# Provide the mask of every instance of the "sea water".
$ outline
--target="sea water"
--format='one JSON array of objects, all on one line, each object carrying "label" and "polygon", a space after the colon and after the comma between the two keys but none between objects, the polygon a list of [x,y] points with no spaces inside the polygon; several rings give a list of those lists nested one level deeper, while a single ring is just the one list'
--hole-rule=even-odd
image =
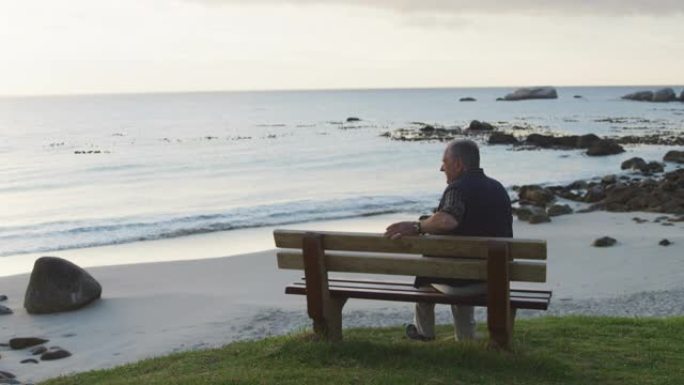
[{"label": "sea water", "polygon": [[[504,88],[186,93],[0,98],[0,257],[13,255],[186,236],[194,234],[391,213],[427,213],[435,206],[446,182],[439,170],[444,143],[392,141],[380,134],[419,122],[448,127],[465,127],[473,118],[504,127],[529,126],[541,132],[611,136],[673,133],[680,136],[684,130],[684,103],[645,103],[620,100],[622,94],[655,87],[559,87],[559,99],[500,102],[494,100],[513,90]],[[626,153],[603,157],[588,157],[580,150],[547,150],[519,151],[510,146],[488,146],[483,141],[481,149],[484,172],[507,185],[566,183],[577,179],[620,173],[620,162],[636,155],[649,160],[661,160],[668,147],[651,145],[626,146]],[[477,102],[459,102],[459,97],[473,96]],[[348,116],[362,119],[357,122],[347,122]]]}]

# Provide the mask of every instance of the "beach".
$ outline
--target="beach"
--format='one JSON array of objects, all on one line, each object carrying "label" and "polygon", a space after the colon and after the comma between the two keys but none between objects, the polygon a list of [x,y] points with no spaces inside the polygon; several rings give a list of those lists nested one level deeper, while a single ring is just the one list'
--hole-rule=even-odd
[{"label": "beach", "polygon": [[[102,299],[80,310],[48,315],[29,315],[22,307],[24,293],[29,277],[27,273],[0,277],[0,293],[10,297],[4,304],[14,310],[14,314],[0,318],[2,340],[17,337],[42,337],[50,340],[46,346],[60,346],[74,354],[65,359],[37,364],[18,364],[30,354],[25,350],[13,351],[0,347],[0,370],[10,371],[27,383],[70,373],[110,367],[180,351],[216,347],[238,340],[253,339],[299,331],[309,327],[304,297],[284,294],[284,286],[302,276],[302,272],[277,269],[270,229],[263,229],[257,234],[253,234],[254,248],[263,247],[262,251],[215,258],[210,257],[213,253],[234,248],[234,234],[215,233],[157,241],[77,250],[78,261],[101,260],[118,248],[118,254],[152,255],[156,258],[182,259],[180,255],[197,250],[201,259],[98,266],[86,268],[103,286]],[[681,273],[684,269],[684,223],[666,226],[654,221],[661,215],[650,213],[623,213],[595,212],[557,217],[552,223],[536,225],[514,220],[515,237],[548,240],[548,287],[555,293],[548,312],[522,312],[521,317],[574,314],[634,316],[663,316],[684,314],[684,286],[681,282]],[[345,306],[343,322],[345,327],[395,325],[412,321],[412,304],[353,300]],[[316,222],[287,226],[300,229],[381,232],[386,224],[406,218],[398,214],[340,221]],[[618,239],[617,245],[606,248],[591,247],[592,240],[605,235]],[[448,308],[442,305],[438,310],[438,322],[450,323]],[[50,253],[70,260],[70,251]],[[664,237],[673,243],[666,247],[657,244]],[[649,221],[641,224],[632,220],[636,216]],[[481,308],[477,318],[483,319]]]}]

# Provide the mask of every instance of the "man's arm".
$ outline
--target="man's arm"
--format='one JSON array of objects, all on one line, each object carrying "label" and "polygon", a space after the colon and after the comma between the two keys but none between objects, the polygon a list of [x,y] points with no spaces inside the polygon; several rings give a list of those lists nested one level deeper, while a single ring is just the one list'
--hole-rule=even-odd
[{"label": "man's arm", "polygon": [[419,230],[423,233],[438,234],[449,234],[458,226],[458,222],[450,213],[439,211],[433,215],[417,222],[400,222],[390,225],[386,230],[384,236],[393,239],[398,239],[406,235],[419,235]]}]

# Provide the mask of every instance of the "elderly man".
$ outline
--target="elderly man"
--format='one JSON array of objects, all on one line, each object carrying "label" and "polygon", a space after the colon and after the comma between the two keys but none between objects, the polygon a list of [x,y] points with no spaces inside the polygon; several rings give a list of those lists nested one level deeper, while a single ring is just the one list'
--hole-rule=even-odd
[{"label": "elderly man", "polygon": [[[432,234],[497,237],[512,237],[512,216],[510,199],[504,187],[497,181],[486,176],[480,166],[480,156],[477,144],[469,140],[459,140],[450,142],[444,152],[440,171],[445,173],[448,185],[433,215],[415,222],[400,222],[392,224],[387,228],[385,236],[394,239],[407,235]],[[486,284],[481,281],[416,277],[415,287],[431,285],[436,289],[448,295],[461,296],[477,295],[486,293]],[[427,341],[434,339],[434,303],[416,303],[414,323],[406,326],[406,336],[412,339]],[[457,341],[475,338],[475,329],[474,310],[472,306],[451,305]]]}]

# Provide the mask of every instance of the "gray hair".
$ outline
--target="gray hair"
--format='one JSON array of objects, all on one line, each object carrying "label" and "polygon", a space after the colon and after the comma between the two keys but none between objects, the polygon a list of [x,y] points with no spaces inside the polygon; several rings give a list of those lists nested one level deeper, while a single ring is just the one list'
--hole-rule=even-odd
[{"label": "gray hair", "polygon": [[454,140],[447,145],[447,150],[448,156],[452,159],[459,159],[467,170],[472,170],[480,167],[480,158],[479,149],[476,143],[470,140]]}]

